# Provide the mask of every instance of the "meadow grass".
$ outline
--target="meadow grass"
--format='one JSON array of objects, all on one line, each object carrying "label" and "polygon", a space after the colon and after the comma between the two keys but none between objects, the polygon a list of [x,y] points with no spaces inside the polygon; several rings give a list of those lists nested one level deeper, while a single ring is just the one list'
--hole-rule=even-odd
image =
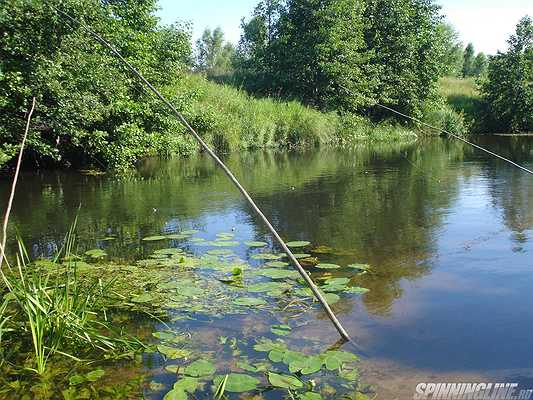
[{"label": "meadow grass", "polygon": [[199,75],[188,75],[166,90],[174,95],[185,96],[193,99],[192,107],[184,113],[215,148],[227,151],[276,147],[309,147],[327,144],[340,144],[352,141],[394,141],[412,139],[417,136],[410,129],[394,123],[375,124],[361,117],[350,115],[342,116],[334,112],[323,112],[307,107],[296,101],[286,101],[270,98],[256,98],[241,90],[229,85],[211,82]]},{"label": "meadow grass", "polygon": [[464,78],[450,77],[445,77],[440,80],[439,84],[440,92],[452,109],[458,113],[463,114],[469,125],[475,128],[476,123],[481,113],[482,103],[481,96],[476,79],[472,78],[462,79]]}]

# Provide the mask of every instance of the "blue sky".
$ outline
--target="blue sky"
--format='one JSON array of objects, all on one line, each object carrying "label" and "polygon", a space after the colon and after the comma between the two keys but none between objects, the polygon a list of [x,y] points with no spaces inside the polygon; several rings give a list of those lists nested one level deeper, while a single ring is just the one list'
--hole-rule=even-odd
[{"label": "blue sky", "polygon": [[[498,50],[506,50],[506,40],[513,31],[516,24],[521,17],[527,14],[533,16],[533,0],[440,0],[436,2],[443,6],[443,12],[460,33],[462,42],[473,42],[477,50],[493,55]],[[239,39],[241,18],[249,16],[258,0],[160,0],[160,8],[159,15],[164,23],[171,23],[177,20],[192,21],[194,28],[194,38],[196,39],[206,27],[214,28],[219,26],[224,30],[227,39],[236,43]]]}]

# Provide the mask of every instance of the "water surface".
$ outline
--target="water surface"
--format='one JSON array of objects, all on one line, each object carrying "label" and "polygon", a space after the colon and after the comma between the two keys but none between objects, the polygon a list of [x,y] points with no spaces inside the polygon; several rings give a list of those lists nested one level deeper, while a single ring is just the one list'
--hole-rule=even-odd
[{"label": "water surface", "polygon": [[[531,260],[533,227],[533,177],[464,145],[443,138],[402,145],[363,145],[347,149],[325,149],[296,153],[278,152],[234,154],[225,159],[285,239],[307,241],[334,249],[320,259],[342,265],[358,262],[371,264],[373,272],[356,279],[357,284],[372,290],[363,296],[345,296],[333,308],[365,354],[361,365],[364,380],[375,385],[380,399],[410,399],[417,382],[509,380],[527,384],[533,382],[533,264]],[[234,231],[237,240],[272,240],[237,192],[205,156],[186,160],[146,160],[135,173],[125,177],[85,176],[75,172],[40,172],[22,174],[11,221],[11,236],[17,231],[25,240],[34,257],[53,255],[77,214],[80,248],[104,247],[113,258],[136,259],[143,247],[142,237],[196,228],[208,240],[219,232]],[[486,146],[529,167],[533,166],[533,137],[494,137],[481,140]],[[325,314],[315,308],[295,335],[318,337],[326,347],[338,339]],[[228,335],[229,324],[235,332],[247,328],[242,319],[230,323],[222,321],[203,328],[206,336]],[[8,183],[5,178],[0,185],[0,198],[7,198]],[[112,242],[101,241],[112,234],[118,239]],[[237,249],[243,258],[247,256],[245,247]]]}]

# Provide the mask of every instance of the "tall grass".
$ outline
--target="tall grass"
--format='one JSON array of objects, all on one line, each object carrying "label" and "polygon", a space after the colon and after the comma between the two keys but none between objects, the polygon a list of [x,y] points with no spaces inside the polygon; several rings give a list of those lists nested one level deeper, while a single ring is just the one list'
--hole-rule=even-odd
[{"label": "tall grass", "polygon": [[57,255],[56,261],[63,259],[63,264],[58,264],[58,271],[43,271],[32,265],[23,244],[19,239],[16,273],[6,275],[6,284],[9,288],[10,304],[4,303],[2,315],[8,308],[12,309],[10,317],[13,322],[10,336],[16,341],[28,337],[33,349],[34,367],[27,368],[40,375],[44,374],[49,360],[52,356],[61,355],[79,361],[78,353],[85,354],[92,350],[107,352],[135,350],[139,348],[140,342],[133,339],[123,338],[118,335],[113,337],[103,334],[111,331],[110,326],[104,321],[99,321],[101,298],[105,290],[105,286],[100,285],[98,281],[91,283],[82,282],[77,274],[75,257],[72,252],[74,241],[73,229],[66,238],[64,250]]},{"label": "tall grass", "polygon": [[228,151],[274,147],[310,147],[327,144],[335,144],[358,140],[389,140],[394,141],[414,136],[412,131],[406,136],[407,129],[391,124],[376,125],[363,118],[353,117],[358,121],[355,126],[345,122],[345,118],[334,112],[324,113],[294,101],[284,101],[271,98],[256,98],[232,86],[211,82],[198,75],[187,75],[171,87],[167,88],[167,93],[173,96],[193,99],[192,106],[184,112],[187,117],[217,150]]},{"label": "tall grass", "polygon": [[455,77],[443,77],[440,82],[440,94],[444,97],[451,108],[456,112],[463,115],[471,128],[477,131],[483,109],[481,95],[479,91],[477,81],[473,78],[468,78],[464,79]]}]

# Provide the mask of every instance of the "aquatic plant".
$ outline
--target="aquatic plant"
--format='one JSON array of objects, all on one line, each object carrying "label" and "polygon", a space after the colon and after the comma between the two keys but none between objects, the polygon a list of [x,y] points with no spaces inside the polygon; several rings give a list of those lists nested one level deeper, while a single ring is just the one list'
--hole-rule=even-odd
[{"label": "aquatic plant", "polygon": [[0,339],[3,327],[9,319],[13,325],[9,331],[11,337],[17,335],[17,340],[24,340],[28,336],[33,348],[33,367],[28,368],[41,376],[45,371],[48,360],[55,355],[61,355],[79,361],[81,360],[74,354],[85,353],[89,350],[100,350],[104,352],[129,351],[140,348],[140,342],[130,338],[125,338],[120,335],[106,335],[102,332],[113,332],[105,320],[99,320],[99,314],[106,314],[101,307],[101,298],[108,287],[100,280],[95,280],[91,283],[80,280],[76,268],[77,259],[72,253],[74,242],[73,226],[66,239],[64,250],[56,256],[56,263],[61,257],[66,262],[56,265],[61,269],[44,272],[31,264],[23,243],[19,239],[16,272],[5,275],[5,282],[8,292],[4,297],[4,303],[0,311]]}]

